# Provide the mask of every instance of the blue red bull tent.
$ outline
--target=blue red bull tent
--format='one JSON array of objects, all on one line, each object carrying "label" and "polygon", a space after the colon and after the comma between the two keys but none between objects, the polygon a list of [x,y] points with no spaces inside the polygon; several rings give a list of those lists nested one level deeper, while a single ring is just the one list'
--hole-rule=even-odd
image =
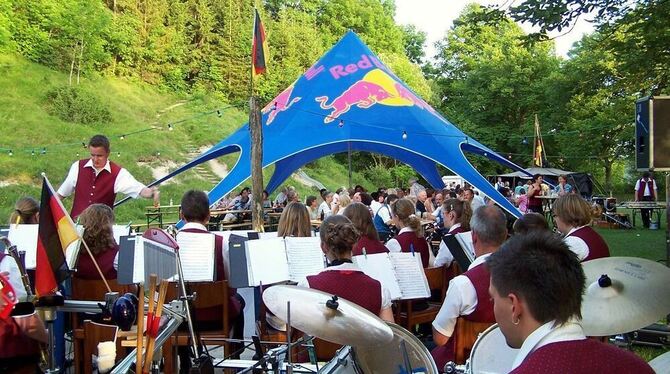
[{"label": "blue red bull tent", "polygon": [[[263,168],[275,164],[275,169],[265,189],[272,192],[300,166],[324,156],[351,150],[383,154],[410,165],[435,188],[444,188],[437,165],[442,165],[466,180],[509,212],[518,216],[518,210],[492,187],[465,157],[464,152],[479,154],[516,170],[522,169],[462,132],[415,94],[387,67],[377,57],[351,30],[329,51],[309,69],[262,110],[263,136]],[[184,171],[209,160],[234,152],[240,152],[237,162],[228,175],[209,192],[209,201],[213,204],[251,176],[250,156],[251,146],[249,127],[245,124],[234,133],[191,161],[150,185],[158,184]]]}]

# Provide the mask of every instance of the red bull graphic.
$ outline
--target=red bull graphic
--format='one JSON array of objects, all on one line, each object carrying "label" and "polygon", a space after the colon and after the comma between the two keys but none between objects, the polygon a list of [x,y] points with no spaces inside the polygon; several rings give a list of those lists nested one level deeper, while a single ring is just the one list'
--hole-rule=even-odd
[{"label": "red bull graphic", "polygon": [[[354,83],[341,94],[328,103],[329,97],[325,96],[316,97],[316,101],[320,103],[320,107],[325,110],[332,110],[328,116],[324,118],[324,123],[330,123],[355,106],[362,109],[366,109],[376,104],[391,106],[414,106],[427,111],[444,121],[432,107],[383,70],[375,68],[364,75],[362,79]],[[349,65],[353,65],[357,69],[367,67],[369,60],[363,55],[362,65],[352,64],[336,69],[331,67],[330,71],[336,79],[340,77],[354,72],[354,68]]]},{"label": "red bull graphic", "polygon": [[262,113],[265,114],[270,113],[266,121],[266,125],[270,125],[279,114],[289,109],[290,107],[301,99],[301,97],[297,97],[291,98],[292,92],[294,88],[295,82],[290,85],[262,109]]}]

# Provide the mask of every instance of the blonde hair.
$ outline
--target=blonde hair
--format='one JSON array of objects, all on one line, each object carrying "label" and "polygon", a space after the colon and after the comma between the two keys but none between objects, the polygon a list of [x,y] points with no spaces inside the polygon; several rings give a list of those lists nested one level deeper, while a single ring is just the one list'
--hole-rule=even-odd
[{"label": "blonde hair", "polygon": [[31,197],[26,196],[20,199],[15,203],[14,210],[10,216],[10,224],[34,224],[38,223],[37,215],[39,212],[40,206],[37,200]]},{"label": "blonde hair", "polygon": [[403,198],[398,200],[393,204],[391,208],[393,215],[397,216],[404,226],[408,227],[414,231],[418,237],[423,237],[423,232],[420,218],[416,214],[416,208],[414,203],[410,199],[406,198]]},{"label": "blonde hair", "polygon": [[104,204],[93,204],[84,210],[79,217],[79,222],[85,229],[83,236],[84,242],[85,240],[93,254],[98,254],[116,246],[116,243],[113,234],[114,215],[112,209],[108,206]]},{"label": "blonde hair", "polygon": [[283,210],[279,220],[277,231],[278,237],[292,236],[295,237],[309,237],[312,235],[311,228],[311,224],[308,210],[301,202],[291,202]]},{"label": "blonde hair", "polygon": [[343,192],[339,194],[339,209],[343,209],[349,205],[350,205],[352,201],[348,193],[344,192]]},{"label": "blonde hair", "polygon": [[553,213],[561,219],[565,223],[575,227],[589,225],[594,217],[594,212],[592,209],[591,205],[578,195],[570,194],[558,198],[553,205]]}]

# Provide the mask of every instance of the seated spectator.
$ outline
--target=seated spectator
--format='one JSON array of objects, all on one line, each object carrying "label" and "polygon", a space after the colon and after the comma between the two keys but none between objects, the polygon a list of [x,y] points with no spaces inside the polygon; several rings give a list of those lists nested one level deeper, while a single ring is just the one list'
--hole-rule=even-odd
[{"label": "seated spectator", "polygon": [[31,197],[25,197],[21,198],[15,203],[14,210],[10,215],[9,224],[39,224],[39,212],[40,206],[38,201]]},{"label": "seated spectator", "polygon": [[[449,199],[443,202],[442,209],[445,229],[448,230],[447,235],[453,235],[464,232],[470,231],[470,220],[472,216],[472,213],[469,202],[456,199]],[[435,259],[434,266],[450,266],[454,259],[451,252],[443,241],[441,241],[437,255]]]},{"label": "seated spectator", "polygon": [[319,219],[323,220],[324,219],[332,214],[332,211],[330,205],[333,199],[333,193],[331,192],[326,191],[322,196],[323,201],[319,206],[317,213],[319,217]]},{"label": "seated spectator", "polygon": [[272,208],[272,203],[269,198],[269,194],[268,194],[267,190],[263,190],[262,193],[262,205],[263,209],[268,209]]},{"label": "seated spectator", "polygon": [[[117,279],[118,257],[119,247],[114,238],[113,232],[114,216],[112,209],[108,206],[104,204],[92,204],[80,214],[79,219],[80,224],[85,228],[83,235],[83,239],[87,244],[97,263],[100,268],[105,279]],[[93,260],[82,244],[77,264],[77,271],[73,274],[77,278],[95,280],[101,279]]]},{"label": "seated spectator", "polygon": [[296,202],[292,202],[287,205],[280,217],[277,229],[277,237],[308,237],[312,236],[312,229],[308,210],[302,203]]},{"label": "seated spectator", "polygon": [[567,177],[564,175],[559,175],[558,180],[558,184],[555,186],[554,191],[558,196],[563,196],[567,194],[573,193],[573,187],[569,184],[567,182]]},{"label": "seated spectator", "polygon": [[581,311],[582,295],[585,289],[585,275],[577,257],[568,249],[566,245],[549,232],[545,231],[526,235],[515,235],[503,245],[501,249],[487,258],[486,263],[490,276],[489,293],[494,305],[495,318],[508,346],[519,349],[511,368],[512,374],[539,373],[639,373],[650,374],[654,372],[648,364],[632,353],[594,339],[587,339],[581,325]]},{"label": "seated spectator", "polygon": [[315,275],[307,276],[298,286],[308,287],[339,296],[364,308],[386,321],[394,322],[389,290],[378,281],[363,273],[352,261],[352,248],[360,235],[346,216],[337,215],[326,218],[320,227],[321,249],[327,257],[329,263],[327,268]]},{"label": "seated spectator", "polygon": [[286,195],[286,201],[285,199],[284,206],[285,206],[292,202],[300,202],[299,198],[299,194],[296,190],[292,189],[289,189]]},{"label": "seated spectator", "polygon": [[317,197],[312,195],[311,195],[307,197],[306,202],[306,206],[308,210],[310,218],[310,220],[317,220],[319,219],[318,210],[318,204]]},{"label": "seated spectator", "polygon": [[521,196],[521,190],[525,190],[524,187],[524,185],[522,181],[518,181],[520,182],[517,182],[517,186],[515,187],[514,192],[515,197],[518,197],[520,194]]},{"label": "seated spectator", "polygon": [[[228,210],[241,211],[250,210],[252,205],[252,200],[250,196],[250,192],[251,192],[249,187],[244,187],[240,192],[229,204],[227,208]],[[227,213],[222,221],[225,223],[231,223],[242,220],[246,217],[250,215],[249,213]]]},{"label": "seated spectator", "polygon": [[373,192],[371,195],[372,200],[370,206],[371,209],[373,213],[373,217],[382,206],[384,202],[386,196],[385,192],[376,191],[378,192]]},{"label": "seated spectator", "polygon": [[546,220],[542,214],[531,212],[523,215],[514,222],[513,227],[513,231],[514,235],[528,234],[532,232],[539,231],[550,231],[549,226]]},{"label": "seated spectator", "polygon": [[553,203],[553,213],[557,230],[565,235],[564,241],[567,243],[571,251],[575,252],[580,261],[585,261],[610,256],[609,248],[605,241],[594,229],[589,226],[593,218],[591,207],[584,199],[577,195],[573,194],[561,196]]},{"label": "seated spectator", "polygon": [[520,195],[518,197],[515,202],[515,204],[523,214],[529,213],[528,212],[528,196],[526,193],[525,189],[522,188],[520,191]]},{"label": "seated spectator", "polygon": [[348,194],[344,192],[339,195],[339,203],[336,205],[334,211],[333,209],[333,214],[339,214],[339,215],[343,214],[345,208],[352,203],[352,201]]},{"label": "seated spectator", "polygon": [[378,234],[375,228],[367,207],[361,203],[352,203],[344,210],[343,215],[349,219],[360,234],[360,237],[352,249],[353,256],[364,254],[387,253],[388,249],[380,242]]},{"label": "seated spectator", "polygon": [[429,266],[430,258],[430,250],[427,242],[423,235],[420,218],[416,215],[415,206],[409,199],[400,199],[394,203],[391,209],[395,226],[400,230],[397,236],[389,240],[386,245],[390,252],[402,252],[415,253],[420,255],[424,268]]},{"label": "seated spectator", "polygon": [[281,207],[285,206],[285,204],[287,197],[288,188],[287,186],[283,186],[280,190],[276,197],[275,196],[274,205],[276,207]]},{"label": "seated spectator", "polygon": [[386,199],[385,203],[376,213],[373,219],[373,222],[378,233],[381,241],[384,242],[388,241],[392,236],[395,228],[393,225],[393,218],[391,210],[391,206],[399,199],[395,194],[389,194]]}]

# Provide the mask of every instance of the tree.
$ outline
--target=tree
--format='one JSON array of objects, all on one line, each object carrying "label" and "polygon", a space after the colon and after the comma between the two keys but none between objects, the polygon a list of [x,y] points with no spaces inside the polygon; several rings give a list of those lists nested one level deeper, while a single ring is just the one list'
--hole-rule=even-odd
[{"label": "tree", "polygon": [[403,39],[405,54],[410,61],[421,66],[426,62],[424,62],[425,54],[424,49],[427,39],[425,32],[417,30],[414,25],[406,25],[402,27],[403,35]]}]

